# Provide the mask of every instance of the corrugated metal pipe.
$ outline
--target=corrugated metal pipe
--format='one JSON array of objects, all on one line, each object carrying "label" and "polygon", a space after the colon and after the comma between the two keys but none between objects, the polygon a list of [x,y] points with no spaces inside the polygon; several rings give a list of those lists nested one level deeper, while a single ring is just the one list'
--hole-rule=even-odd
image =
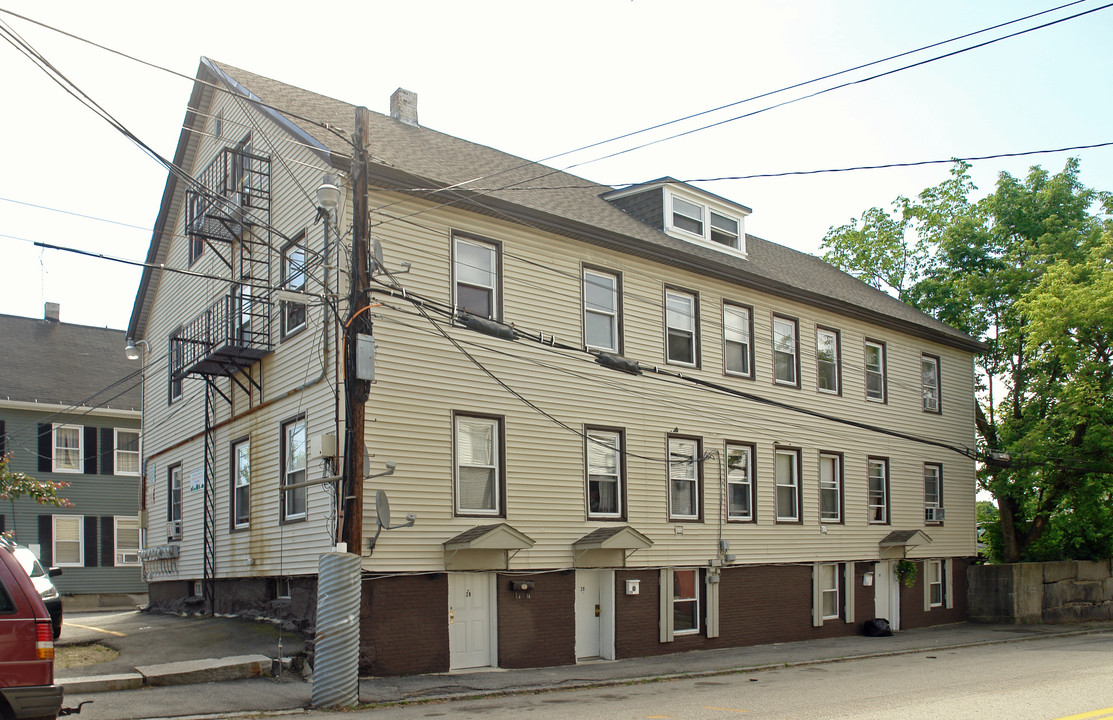
[{"label": "corrugated metal pipe", "polygon": [[358,703],[358,667],[361,557],[340,551],[322,554],[319,559],[317,617],[315,639],[315,656],[312,693],[313,707],[350,706]]}]

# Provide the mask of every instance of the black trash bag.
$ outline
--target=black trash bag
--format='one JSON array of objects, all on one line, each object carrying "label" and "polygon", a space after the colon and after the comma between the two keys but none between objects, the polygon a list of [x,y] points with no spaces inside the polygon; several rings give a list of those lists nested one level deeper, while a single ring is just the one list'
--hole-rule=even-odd
[{"label": "black trash bag", "polygon": [[883,618],[875,618],[866,621],[863,625],[863,635],[870,637],[885,637],[892,636],[893,632],[887,619]]}]

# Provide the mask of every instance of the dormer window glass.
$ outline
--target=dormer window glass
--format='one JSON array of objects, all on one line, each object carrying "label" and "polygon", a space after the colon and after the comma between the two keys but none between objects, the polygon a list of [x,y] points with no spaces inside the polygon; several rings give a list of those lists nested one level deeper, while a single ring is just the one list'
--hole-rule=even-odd
[{"label": "dormer window glass", "polygon": [[675,227],[700,236],[704,236],[703,207],[673,195],[673,218],[672,223]]},{"label": "dormer window glass", "polygon": [[712,247],[721,248],[725,247],[737,252],[745,253],[741,216],[731,215],[725,207],[717,209],[715,205],[698,201],[695,197],[688,199],[671,192],[666,194],[666,230],[677,237],[702,241]]}]

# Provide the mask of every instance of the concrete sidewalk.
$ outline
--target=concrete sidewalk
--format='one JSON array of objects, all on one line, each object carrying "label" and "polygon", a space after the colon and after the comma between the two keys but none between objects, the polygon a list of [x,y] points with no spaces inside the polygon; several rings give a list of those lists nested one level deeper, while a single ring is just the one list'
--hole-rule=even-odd
[{"label": "concrete sidewalk", "polygon": [[964,623],[898,632],[893,637],[871,638],[858,636],[715,650],[696,651],[644,658],[589,662],[575,665],[533,669],[505,670],[492,669],[475,672],[360,679],[360,703],[381,704],[430,699],[456,699],[547,690],[605,686],[668,679],[708,676],[910,653],[927,652],[990,644],[1031,641],[1050,637],[1113,632],[1113,621],[1081,624],[1024,626]]},{"label": "concrete sidewalk", "polygon": [[[1027,641],[1080,634],[1113,633],[1113,621],[1073,625],[992,625],[965,623],[899,632],[888,638],[847,637],[685,653],[611,661],[595,661],[560,667],[509,670],[493,669],[398,677],[364,678],[359,681],[359,699],[362,704],[386,704],[429,699],[454,699],[583,687],[594,687],[675,678],[708,676],[900,654],[935,651],[981,645]],[[134,659],[151,658],[153,636],[143,637],[143,631],[158,630],[147,625],[140,626],[132,638],[111,638],[121,653],[109,669],[99,665],[59,672],[58,682],[65,686],[67,703],[97,697],[99,708],[111,713],[111,695],[132,695],[114,692],[130,687],[191,683],[221,683],[241,677],[268,675],[275,648],[273,635],[266,623],[254,623],[224,618],[185,618],[143,615],[138,622],[175,626],[185,632],[169,631],[175,639],[172,651],[162,642],[155,648],[163,659],[178,658],[175,663],[133,664],[128,671],[114,672]],[[294,672],[283,672],[285,710],[309,706],[313,687]],[[249,648],[254,653],[251,657],[205,656],[206,651],[231,646]],[[240,703],[209,710],[218,713],[258,710],[241,690]],[[136,674],[145,678],[137,686],[98,672],[102,668],[135,681]],[[218,635],[223,642],[212,643]]]}]

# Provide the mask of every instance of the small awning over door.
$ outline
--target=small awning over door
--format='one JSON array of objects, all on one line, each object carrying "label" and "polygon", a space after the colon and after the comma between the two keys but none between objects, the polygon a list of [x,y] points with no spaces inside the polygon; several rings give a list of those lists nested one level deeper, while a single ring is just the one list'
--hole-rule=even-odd
[{"label": "small awning over door", "polygon": [[908,548],[915,547],[919,545],[931,543],[933,539],[921,530],[894,530],[879,541],[880,559],[901,559],[906,557]]},{"label": "small awning over door", "polygon": [[474,527],[459,534],[444,542],[445,570],[504,570],[508,568],[509,558],[518,551],[530,548],[535,544],[534,540],[506,523],[499,523]]},{"label": "small awning over door", "polygon": [[629,525],[598,528],[573,543],[575,558],[575,567],[587,568],[592,567],[624,567],[626,558],[633,552],[651,547],[653,543],[649,538]]}]

